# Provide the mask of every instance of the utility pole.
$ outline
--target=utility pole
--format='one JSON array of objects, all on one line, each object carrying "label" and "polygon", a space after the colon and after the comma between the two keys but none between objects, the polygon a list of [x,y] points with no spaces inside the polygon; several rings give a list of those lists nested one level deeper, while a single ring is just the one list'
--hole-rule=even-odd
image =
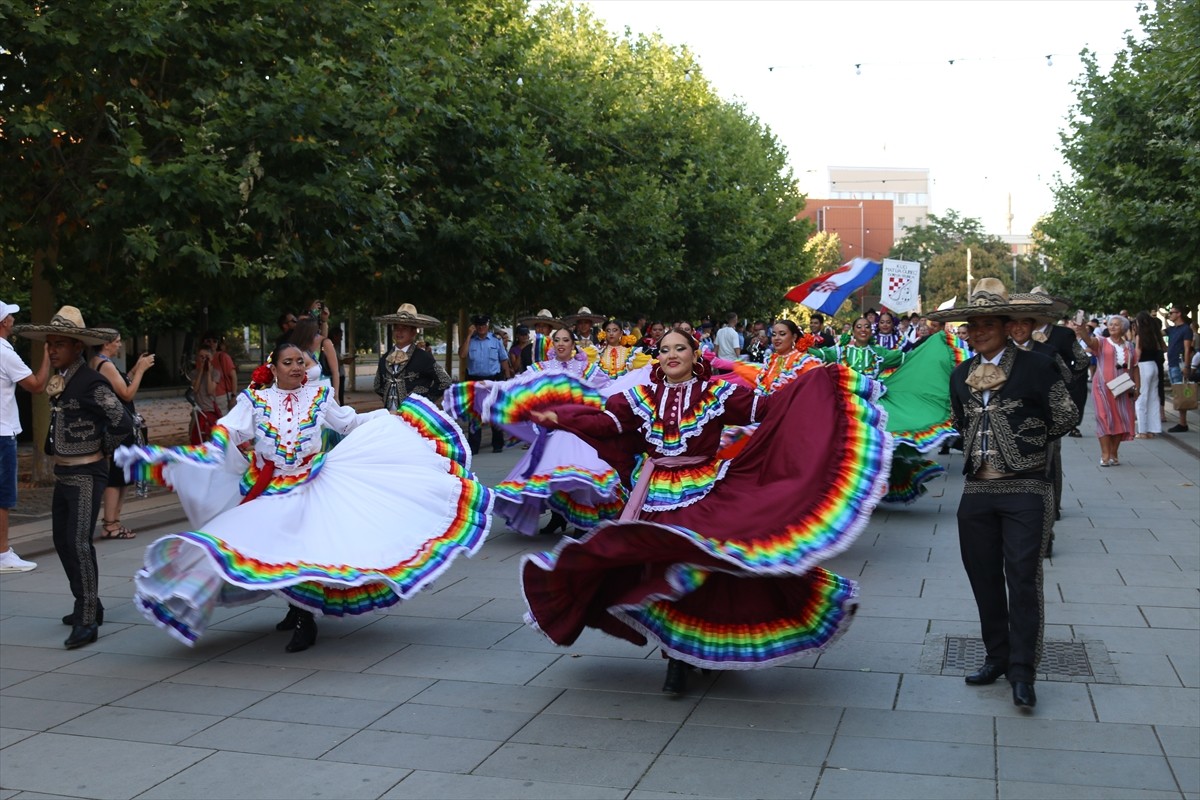
[{"label": "utility pole", "polygon": [[973,281],[973,278],[971,270],[972,260],[972,252],[970,246],[967,249],[967,265],[966,269],[967,287],[967,295],[969,300],[971,289],[971,285]]}]

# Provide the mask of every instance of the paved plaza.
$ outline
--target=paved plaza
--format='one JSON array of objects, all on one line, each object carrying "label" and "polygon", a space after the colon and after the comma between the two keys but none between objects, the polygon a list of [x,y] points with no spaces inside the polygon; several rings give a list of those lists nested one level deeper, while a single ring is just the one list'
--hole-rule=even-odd
[{"label": "paved plaza", "polygon": [[[517,565],[522,555],[555,543],[496,529],[475,558],[459,560],[429,591],[382,614],[321,622],[316,646],[299,654],[283,652],[290,635],[273,630],[285,607],[280,599],[219,611],[209,632],[190,649],[147,622],[129,602],[143,550],[155,536],[182,528],[184,518],[173,496],[162,492],[129,503],[123,520],[140,534],[134,541],[97,541],[106,621],[95,644],[68,652],[59,616],[72,610],[66,580],[49,544],[48,517],[13,518],[16,551],[39,562],[37,571],[0,577],[0,800],[35,798],[1001,798],[1200,798],[1200,432],[1124,444],[1119,467],[1100,468],[1089,405],[1082,439],[1063,439],[1066,484],[1053,559],[1045,563],[1047,657],[1033,715],[1016,710],[1006,681],[976,689],[963,684],[963,663],[975,667],[978,619],[959,557],[955,518],[961,485],[961,453],[938,457],[950,469],[926,497],[908,508],[881,507],[851,549],[825,566],[860,581],[861,607],[851,630],[823,655],[767,670],[693,676],[691,693],[676,699],[659,693],[665,666],[657,653],[591,631],[571,648],[558,648],[523,624]],[[519,450],[493,455],[485,450],[474,466],[484,482],[496,483],[519,458]]]}]

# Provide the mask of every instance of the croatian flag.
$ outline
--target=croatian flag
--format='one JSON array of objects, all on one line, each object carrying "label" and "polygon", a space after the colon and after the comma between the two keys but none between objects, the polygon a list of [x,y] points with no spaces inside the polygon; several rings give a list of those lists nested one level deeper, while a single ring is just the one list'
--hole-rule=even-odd
[{"label": "croatian flag", "polygon": [[850,296],[855,291],[869,283],[881,270],[882,264],[863,258],[854,258],[836,271],[814,278],[793,288],[785,295],[785,299],[800,303],[823,313],[833,315]]}]

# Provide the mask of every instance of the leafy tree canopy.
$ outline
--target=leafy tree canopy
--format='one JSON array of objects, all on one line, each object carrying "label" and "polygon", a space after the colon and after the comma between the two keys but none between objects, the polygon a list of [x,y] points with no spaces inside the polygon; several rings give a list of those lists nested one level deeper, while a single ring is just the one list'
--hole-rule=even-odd
[{"label": "leafy tree canopy", "polygon": [[1200,5],[1192,0],[1160,0],[1141,14],[1142,38],[1130,36],[1108,74],[1101,73],[1094,52],[1083,52],[1084,73],[1075,83],[1078,97],[1061,137],[1063,154],[1072,172],[1055,187],[1055,210],[1039,224],[1039,233],[1053,267],[1048,279],[1055,290],[1088,308],[1153,308],[1178,302],[1194,308],[1200,303],[1200,273],[1194,263],[1200,248],[1200,74]]},{"label": "leafy tree canopy", "polygon": [[585,304],[608,311],[687,315],[728,310],[765,315],[811,268],[803,247],[809,225],[791,221],[802,203],[780,143],[746,108],[718,99],[689,52],[651,36],[613,36],[585,9],[550,3],[530,13],[524,0],[387,0],[281,4],[259,0],[98,0],[0,5],[7,32],[0,55],[0,230],[4,271],[27,285],[34,272],[47,278],[60,298],[136,331],[195,325],[204,308],[214,325],[273,320],[277,312],[325,296],[335,308],[376,315],[406,301],[451,320],[460,308],[487,309],[502,317],[543,306],[565,311]]}]

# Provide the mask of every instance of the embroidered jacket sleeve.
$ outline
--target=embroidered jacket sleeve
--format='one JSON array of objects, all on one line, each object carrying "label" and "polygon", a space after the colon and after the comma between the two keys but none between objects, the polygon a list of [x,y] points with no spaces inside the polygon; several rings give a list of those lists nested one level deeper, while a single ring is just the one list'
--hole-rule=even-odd
[{"label": "embroidered jacket sleeve", "polygon": [[1072,346],[1072,373],[1077,378],[1081,377],[1086,380],[1090,361],[1090,355],[1079,339],[1073,337]]},{"label": "embroidered jacket sleeve", "polygon": [[1048,439],[1054,439],[1061,438],[1076,426],[1079,416],[1078,408],[1071,395],[1067,382],[1059,378],[1052,383],[1049,394],[1049,404]]},{"label": "embroidered jacket sleeve", "polygon": [[441,398],[445,391],[453,384],[453,380],[441,364],[434,360],[434,367],[435,383],[434,390],[427,395],[432,399]]},{"label": "embroidered jacket sleeve", "polygon": [[1002,472],[1028,473],[1045,470],[1047,445],[1071,430],[1077,422],[1077,409],[1064,379],[1040,354],[1023,352],[1012,346],[1002,358],[999,366],[1007,376],[1005,384],[992,392],[987,405],[982,402],[982,393],[967,386],[966,379],[979,362],[974,359],[960,366],[952,377],[952,407],[956,426],[964,434],[964,473],[975,474],[987,460],[992,469]]},{"label": "embroidered jacket sleeve", "polygon": [[380,356],[373,384],[373,390],[381,399],[385,399],[385,389],[387,380],[386,373],[386,364],[385,362],[386,356]]},{"label": "embroidered jacket sleeve", "polygon": [[91,404],[93,413],[104,420],[104,428],[102,448],[105,453],[112,453],[118,445],[132,434],[134,425],[131,415],[107,382],[95,382],[92,387]]}]

